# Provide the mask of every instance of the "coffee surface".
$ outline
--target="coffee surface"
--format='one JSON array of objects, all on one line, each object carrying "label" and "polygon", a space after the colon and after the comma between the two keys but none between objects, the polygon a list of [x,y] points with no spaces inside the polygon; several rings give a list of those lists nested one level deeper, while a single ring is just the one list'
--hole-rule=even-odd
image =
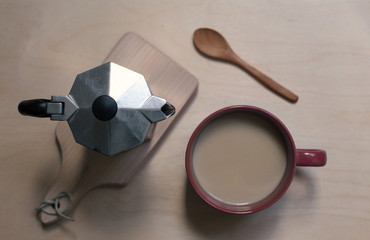
[{"label": "coffee surface", "polygon": [[268,195],[277,187],[281,180],[285,171],[287,154],[284,145],[284,141],[275,128],[271,126],[264,120],[248,113],[233,113],[221,117],[211,122],[201,133],[195,145],[193,153],[193,166],[196,179],[206,192],[223,202],[231,204],[247,204],[256,202],[264,198]]}]

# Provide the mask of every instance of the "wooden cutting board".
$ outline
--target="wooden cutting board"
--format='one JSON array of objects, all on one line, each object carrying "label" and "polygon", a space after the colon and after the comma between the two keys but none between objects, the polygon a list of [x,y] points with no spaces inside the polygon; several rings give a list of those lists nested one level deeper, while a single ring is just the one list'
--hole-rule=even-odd
[{"label": "wooden cutting board", "polygon": [[[70,211],[74,208],[82,197],[89,191],[98,187],[115,185],[118,186],[124,186],[147,161],[150,157],[151,152],[160,141],[161,138],[173,123],[182,113],[184,107],[195,94],[198,84],[197,79],[183,68],[177,64],[141,37],[134,33],[127,33],[121,39],[109,55],[104,62],[111,61],[144,75],[151,90],[152,94],[163,98],[175,106],[176,111],[175,115],[168,119],[156,124],[152,138],[141,145],[131,150],[109,157],[103,155],[80,145],[76,143],[67,123],[63,122],[58,123],[56,130],[56,135],[61,151],[61,168],[58,177],[48,192],[45,197],[45,201],[55,198],[60,193],[64,191],[69,191],[72,195],[73,200],[72,204],[66,196],[59,199],[59,211],[66,215],[70,215]],[[49,215],[40,210],[38,215],[41,222],[46,225],[52,224],[59,221],[61,217],[57,215]],[[47,206],[43,209],[50,212],[55,212],[52,206]]]}]

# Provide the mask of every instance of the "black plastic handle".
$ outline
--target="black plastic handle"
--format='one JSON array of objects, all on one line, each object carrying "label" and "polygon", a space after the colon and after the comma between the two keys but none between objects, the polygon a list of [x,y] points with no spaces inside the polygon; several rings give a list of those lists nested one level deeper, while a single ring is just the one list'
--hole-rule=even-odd
[{"label": "black plastic handle", "polygon": [[50,117],[50,114],[47,114],[47,103],[51,102],[51,100],[45,99],[34,99],[30,100],[26,100],[19,103],[18,108],[19,113],[20,113],[23,115],[31,116],[36,117]]}]

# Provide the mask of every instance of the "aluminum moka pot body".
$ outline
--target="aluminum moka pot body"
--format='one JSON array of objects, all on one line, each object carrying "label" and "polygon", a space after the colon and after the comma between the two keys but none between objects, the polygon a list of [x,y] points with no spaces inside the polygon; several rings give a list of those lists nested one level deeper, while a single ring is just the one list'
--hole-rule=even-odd
[{"label": "aluminum moka pot body", "polygon": [[109,62],[79,74],[76,78],[68,96],[52,96],[51,100],[43,99],[36,99],[23,101],[19,104],[18,109],[21,114],[39,117],[50,117],[51,120],[67,120],[76,142],[109,156],[131,149],[141,144],[147,139],[150,132],[156,122],[164,120],[172,116],[175,112],[175,108],[163,98],[153,96],[149,88],[143,75],[130,70],[112,62]]}]

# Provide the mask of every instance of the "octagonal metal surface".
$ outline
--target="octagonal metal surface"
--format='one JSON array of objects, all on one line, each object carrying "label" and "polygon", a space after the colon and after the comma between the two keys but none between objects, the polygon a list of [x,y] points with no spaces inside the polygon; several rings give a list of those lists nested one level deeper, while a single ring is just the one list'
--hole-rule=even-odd
[{"label": "octagonal metal surface", "polygon": [[[109,62],[97,67],[82,73],[77,76],[68,96],[79,106],[75,112],[68,120],[68,122],[76,142],[109,156],[132,148],[140,144],[144,141],[152,122],[140,111],[140,108],[152,95],[143,75],[111,62]],[[116,114],[110,121],[103,121],[96,118],[93,113],[92,106],[95,99],[103,95],[107,95],[111,97],[116,101],[118,109]]]}]

